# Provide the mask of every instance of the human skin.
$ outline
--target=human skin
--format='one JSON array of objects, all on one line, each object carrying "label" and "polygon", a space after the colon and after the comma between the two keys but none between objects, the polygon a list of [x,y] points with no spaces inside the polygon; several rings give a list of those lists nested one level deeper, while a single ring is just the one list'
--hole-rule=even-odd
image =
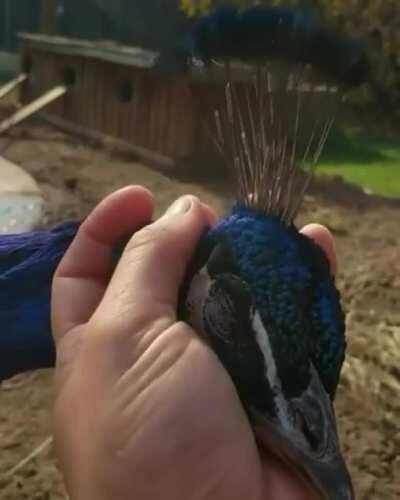
[{"label": "human skin", "polygon": [[[192,196],[181,198],[157,222],[152,222],[153,200],[152,194],[140,186],[130,186],[111,195],[102,202],[83,223],[76,237],[57,270],[53,284],[52,321],[57,350],[55,422],[56,452],[71,500],[255,500],[304,500],[315,498],[288,468],[267,452],[260,454],[250,426],[230,378],[215,355],[187,324],[176,320],[178,292],[196,245],[205,228],[216,221],[211,209]],[[333,240],[328,231],[319,225],[309,225],[303,231],[323,247],[335,271],[336,263]],[[112,259],[112,248],[126,234],[133,234],[115,270]]]}]

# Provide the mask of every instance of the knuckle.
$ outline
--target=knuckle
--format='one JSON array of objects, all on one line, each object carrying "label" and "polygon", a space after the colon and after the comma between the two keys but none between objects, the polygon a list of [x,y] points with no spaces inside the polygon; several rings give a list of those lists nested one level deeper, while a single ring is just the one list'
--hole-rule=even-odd
[{"label": "knuckle", "polygon": [[153,247],[160,242],[160,231],[156,229],[152,226],[146,226],[146,227],[135,233],[128,243],[125,249],[125,253],[129,255],[143,249],[147,250]]}]

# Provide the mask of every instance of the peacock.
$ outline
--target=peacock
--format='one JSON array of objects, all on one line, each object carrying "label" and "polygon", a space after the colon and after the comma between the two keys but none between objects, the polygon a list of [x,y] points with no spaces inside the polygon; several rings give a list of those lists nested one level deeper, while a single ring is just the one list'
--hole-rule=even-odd
[{"label": "peacock", "polygon": [[[230,212],[201,238],[181,290],[178,315],[199,333],[216,353],[231,377],[261,446],[266,446],[292,465],[324,499],[354,499],[352,483],[341,452],[333,404],[346,351],[345,321],[339,295],[325,255],[317,245],[297,229],[295,223],[302,201],[331,129],[338,106],[349,90],[366,82],[369,71],[368,56],[361,42],[349,36],[333,32],[302,12],[287,8],[258,6],[245,9],[225,5],[198,20],[186,41],[174,55],[173,64],[180,72],[200,71],[212,78],[222,78],[223,93],[218,103],[211,103],[208,115],[212,117],[215,142],[236,185],[236,201]],[[52,366],[54,362],[49,313],[51,279],[57,265],[78,230],[79,224],[72,221],[52,230],[0,237],[0,379],[28,370]],[[170,54],[160,56],[160,67],[166,68]]]}]

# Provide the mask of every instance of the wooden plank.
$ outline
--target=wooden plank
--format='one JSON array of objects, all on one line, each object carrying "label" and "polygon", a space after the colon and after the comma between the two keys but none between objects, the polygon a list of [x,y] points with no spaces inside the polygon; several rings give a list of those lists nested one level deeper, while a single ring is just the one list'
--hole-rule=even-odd
[{"label": "wooden plank", "polygon": [[[103,121],[103,109],[102,104],[104,97],[104,79],[103,70],[101,62],[94,60],[89,60],[91,69],[93,73],[93,82],[94,86],[93,93],[93,114],[92,118],[93,122],[93,129],[98,131],[102,131]],[[88,68],[88,63],[86,63],[86,68]]]},{"label": "wooden plank", "polygon": [[172,110],[173,112],[174,96],[174,87],[171,87],[171,84],[168,84],[168,93],[164,104],[165,108],[164,112],[165,114],[165,126],[163,130],[163,147],[166,154],[170,154],[171,151],[173,151],[171,143],[171,132],[175,124],[172,121],[173,115]]},{"label": "wooden plank", "polygon": [[83,71],[85,84],[84,87],[84,93],[82,93],[82,97],[86,100],[81,106],[86,108],[86,112],[84,126],[92,129],[97,130],[96,116],[97,96],[97,85],[96,78],[97,78],[95,65],[97,61],[89,59],[83,59]]},{"label": "wooden plank", "polygon": [[[20,54],[19,63],[20,67],[24,73],[30,73],[32,69],[32,62],[33,58],[28,48],[23,44],[20,48]],[[23,104],[31,101],[32,99],[30,95],[32,91],[32,83],[28,78],[21,87],[20,94],[20,102]]]},{"label": "wooden plank", "polygon": [[92,60],[95,69],[93,73],[95,90],[94,93],[94,114],[93,119],[95,123],[95,130],[101,131],[103,126],[103,113],[102,103],[104,96],[104,78],[102,66],[100,62],[96,60]]},{"label": "wooden plank", "polygon": [[119,65],[113,65],[113,79],[110,81],[111,85],[109,92],[110,107],[111,113],[110,117],[112,129],[112,134],[115,138],[119,136],[119,124],[121,107],[121,103],[118,97],[118,87],[121,80],[121,72],[123,69],[123,67]]},{"label": "wooden plank", "polygon": [[154,150],[158,149],[157,139],[158,129],[160,125],[159,122],[160,97],[162,91],[157,80],[154,80],[154,90],[153,97],[151,105],[150,124],[150,132],[149,136],[151,141],[151,149]]},{"label": "wooden plank", "polygon": [[179,146],[179,141],[182,138],[176,139],[179,135],[179,116],[180,108],[178,104],[182,96],[179,95],[177,84],[174,83],[173,87],[171,91],[171,100],[169,121],[170,123],[168,130],[168,138],[169,146],[170,150],[175,152],[178,156]]},{"label": "wooden plank", "polygon": [[28,76],[26,73],[22,73],[9,82],[4,85],[0,88],[0,100],[2,99],[11,93],[16,88],[27,80]]},{"label": "wooden plank", "polygon": [[196,111],[190,89],[186,84],[186,82],[177,82],[175,86],[173,110],[174,110],[174,117],[173,119],[175,124],[173,137],[171,139],[171,146],[179,157],[184,157],[191,154],[195,148],[199,139],[196,135]]},{"label": "wooden plank", "polygon": [[[165,136],[166,144],[166,151],[171,152],[179,156],[180,144],[184,137],[181,136],[180,131],[180,125],[181,119],[180,112],[181,108],[179,105],[180,101],[185,98],[181,92],[182,88],[178,81],[168,82],[169,93],[168,94],[167,112],[168,112],[167,116],[166,137]],[[187,114],[185,110],[183,114]]]},{"label": "wooden plank", "polygon": [[167,84],[161,88],[160,100],[159,105],[158,112],[157,129],[157,151],[158,151],[164,154],[168,154],[170,149],[170,145],[167,139],[167,132],[171,124],[169,123],[168,116],[168,105],[171,96],[171,92],[170,85]]},{"label": "wooden plank", "polygon": [[80,106],[86,110],[85,119],[81,124],[95,130],[101,130],[101,129],[98,117],[98,106],[99,102],[98,95],[98,81],[99,79],[97,66],[100,65],[98,61],[89,59],[84,60],[85,71],[84,72],[84,90],[82,94],[85,100]]},{"label": "wooden plank", "polygon": [[95,131],[85,127],[80,126],[74,123],[42,112],[40,116],[53,125],[63,130],[76,136],[82,137],[92,141],[105,147],[109,146],[113,150],[117,150],[129,152],[134,154],[139,158],[166,171],[172,171],[176,164],[176,159],[162,155],[148,149],[108,135],[100,132]]},{"label": "wooden plank", "polygon": [[81,79],[80,83],[79,96],[76,97],[79,101],[79,109],[77,110],[77,114],[74,119],[72,116],[66,115],[66,119],[72,119],[77,123],[85,127],[89,126],[90,120],[90,109],[92,104],[94,103],[90,102],[91,93],[95,89],[91,89],[91,77],[93,69],[92,66],[92,62],[88,59],[84,59],[82,65]]},{"label": "wooden plank", "polygon": [[[76,121],[81,124],[81,114],[83,110],[87,108],[87,103],[82,99],[83,71],[85,60],[79,57],[77,58],[67,56],[62,58],[58,57],[56,64],[57,79],[59,83],[66,86],[68,90],[63,101],[63,116],[68,120]],[[75,76],[75,82],[73,83],[63,80],[67,77],[71,76],[73,72]]]},{"label": "wooden plank", "polygon": [[148,147],[150,109],[152,90],[152,83],[148,75],[144,74],[140,82],[140,92],[135,102],[136,112],[133,127],[134,132],[133,135],[135,143],[145,147]]},{"label": "wooden plank", "polygon": [[146,77],[144,71],[136,68],[133,73],[135,78],[133,79],[134,91],[133,99],[130,108],[129,120],[125,134],[125,138],[130,142],[137,144],[142,144],[143,139],[140,131],[143,127],[143,115],[142,110],[146,97]]},{"label": "wooden plank", "polygon": [[150,108],[149,129],[149,145],[152,150],[157,149],[157,137],[158,117],[158,113],[160,93],[160,87],[158,81],[153,79],[152,84],[153,82],[153,90],[151,100]]},{"label": "wooden plank", "polygon": [[4,133],[14,126],[20,123],[29,117],[33,115],[41,110],[57,99],[64,95],[67,91],[67,86],[58,86],[49,91],[31,103],[25,106],[21,109],[17,111],[14,115],[10,117],[0,123],[0,134]]},{"label": "wooden plank", "polygon": [[[54,88],[62,83],[60,76],[57,70],[57,62],[59,58],[53,54],[50,53],[46,53],[41,55],[34,70],[34,78],[41,84],[36,89],[34,97],[30,101],[34,98],[38,98],[48,90]],[[62,116],[64,104],[62,99],[58,99],[49,104],[48,112]]]},{"label": "wooden plank", "polygon": [[101,104],[102,110],[102,118],[103,116],[102,123],[101,132],[109,136],[111,131],[110,124],[110,92],[109,90],[112,85],[111,80],[109,69],[103,64],[103,73],[104,77],[103,82],[103,100]]},{"label": "wooden plank", "polygon": [[112,65],[108,63],[101,63],[100,66],[99,71],[102,75],[102,100],[98,103],[101,108],[101,126],[100,131],[110,136],[114,136],[118,135],[118,110],[117,108],[118,104],[116,96],[116,88],[118,81],[118,77],[119,69],[117,65]]},{"label": "wooden plank", "polygon": [[50,53],[44,53],[42,54],[34,54],[33,63],[33,69],[29,83],[32,88],[31,99],[27,104],[43,95],[49,90],[59,85],[61,81],[56,76],[56,70],[55,66],[56,56]]},{"label": "wooden plank", "polygon": [[133,68],[121,68],[121,71],[119,75],[119,86],[131,85],[132,91],[131,99],[125,102],[120,97],[122,96],[116,95],[119,102],[119,113],[118,136],[129,141],[134,141],[131,131],[131,122],[136,111],[135,108],[135,104],[137,88],[137,71]]}]

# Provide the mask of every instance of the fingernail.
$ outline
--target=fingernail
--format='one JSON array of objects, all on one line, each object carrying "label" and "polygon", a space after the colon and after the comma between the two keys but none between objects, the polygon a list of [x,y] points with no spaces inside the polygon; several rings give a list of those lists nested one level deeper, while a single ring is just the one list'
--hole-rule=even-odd
[{"label": "fingernail", "polygon": [[191,196],[185,195],[187,196],[183,196],[177,200],[167,209],[166,214],[169,215],[182,215],[188,212],[191,208],[193,204],[193,197]]}]

